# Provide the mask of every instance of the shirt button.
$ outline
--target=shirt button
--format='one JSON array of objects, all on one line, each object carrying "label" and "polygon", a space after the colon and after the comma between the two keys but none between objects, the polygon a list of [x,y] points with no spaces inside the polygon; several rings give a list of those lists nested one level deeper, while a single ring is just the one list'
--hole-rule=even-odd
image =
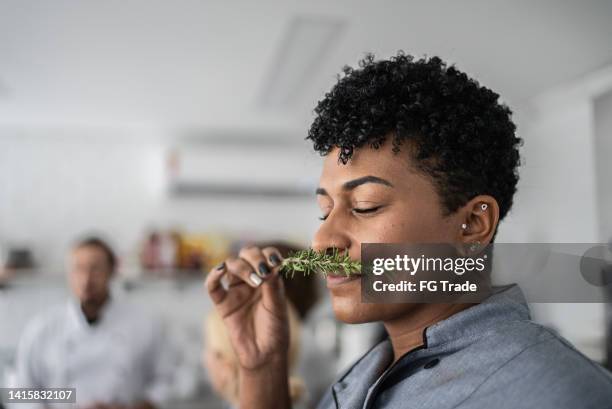
[{"label": "shirt button", "polygon": [[424,366],[425,369],[430,369],[434,367],[439,364],[440,360],[441,359],[436,358],[426,363]]}]

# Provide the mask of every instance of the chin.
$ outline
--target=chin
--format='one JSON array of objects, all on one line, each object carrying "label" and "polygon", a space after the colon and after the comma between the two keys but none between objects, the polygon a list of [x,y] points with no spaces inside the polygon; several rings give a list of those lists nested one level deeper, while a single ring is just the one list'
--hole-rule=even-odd
[{"label": "chin", "polygon": [[358,279],[339,284],[335,284],[328,282],[328,287],[331,297],[332,305],[336,319],[345,323],[352,324],[356,324],[383,321],[390,321],[405,317],[414,312],[415,308],[418,308],[419,304],[413,303],[368,303],[362,302],[361,289],[361,280]]},{"label": "chin", "polygon": [[355,296],[339,295],[335,296],[332,292],[332,304],[335,317],[340,321],[350,324],[355,324],[379,321],[383,318],[380,313],[380,305],[368,303],[361,303],[361,295]]},{"label": "chin", "polygon": [[328,279],[328,286],[330,293],[335,317],[340,321],[350,324],[355,324],[379,321],[384,317],[380,314],[384,308],[381,304],[363,303],[361,293],[361,280],[357,279],[337,285],[331,284]]},{"label": "chin", "polygon": [[415,309],[419,308],[420,304],[412,303],[362,303],[360,294],[356,296],[346,295],[334,295],[332,292],[332,305],[336,319],[348,324],[357,324],[373,322],[380,322],[391,321],[402,318],[413,313]]}]

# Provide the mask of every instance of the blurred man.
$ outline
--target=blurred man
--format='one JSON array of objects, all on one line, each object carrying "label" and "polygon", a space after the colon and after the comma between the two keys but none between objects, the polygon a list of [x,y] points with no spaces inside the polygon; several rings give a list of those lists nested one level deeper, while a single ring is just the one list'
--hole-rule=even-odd
[{"label": "blurred man", "polygon": [[74,297],[66,305],[53,309],[38,317],[26,328],[19,345],[17,357],[17,387],[47,388],[56,387],[76,387],[77,407],[85,409],[145,409],[156,408],[169,397],[172,379],[171,368],[161,325],[150,317],[113,297],[110,291],[110,282],[115,272],[117,261],[111,248],[99,238],[89,238],[77,243],[71,251],[69,259],[69,284]]}]

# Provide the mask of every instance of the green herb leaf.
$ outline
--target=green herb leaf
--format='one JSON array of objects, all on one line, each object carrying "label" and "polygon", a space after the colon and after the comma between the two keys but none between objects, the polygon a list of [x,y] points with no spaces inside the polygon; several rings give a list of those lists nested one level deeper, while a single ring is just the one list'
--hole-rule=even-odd
[{"label": "green herb leaf", "polygon": [[288,276],[294,277],[295,272],[301,272],[305,275],[309,275],[312,273],[318,273],[326,276],[331,273],[343,273],[348,276],[352,274],[359,274],[361,271],[361,262],[352,260],[347,252],[340,253],[336,247],[331,253],[317,251],[313,249],[302,250],[293,253],[283,260],[280,270]]}]

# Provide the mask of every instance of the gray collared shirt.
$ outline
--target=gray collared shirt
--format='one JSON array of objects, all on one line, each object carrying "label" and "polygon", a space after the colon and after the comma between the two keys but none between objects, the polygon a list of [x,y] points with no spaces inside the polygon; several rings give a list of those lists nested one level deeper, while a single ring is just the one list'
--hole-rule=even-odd
[{"label": "gray collared shirt", "polygon": [[495,294],[482,303],[467,309],[429,327],[424,332],[425,345],[407,353],[391,366],[393,351],[388,339],[375,346],[341,376],[319,403],[318,409],[397,409],[493,409],[535,408],[540,409],[612,409],[612,376],[604,369],[584,356],[565,340],[546,328],[531,321],[528,306],[520,289],[515,285],[496,289]]}]

